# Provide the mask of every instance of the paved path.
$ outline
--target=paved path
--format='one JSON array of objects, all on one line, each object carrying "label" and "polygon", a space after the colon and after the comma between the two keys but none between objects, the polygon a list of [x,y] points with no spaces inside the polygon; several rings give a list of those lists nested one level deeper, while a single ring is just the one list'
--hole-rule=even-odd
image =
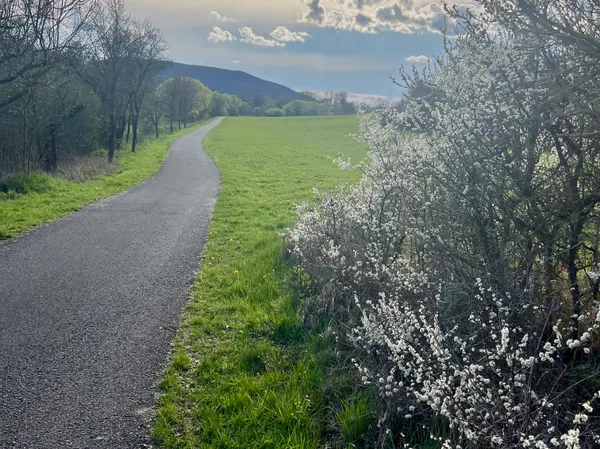
[{"label": "paved path", "polygon": [[175,141],[161,171],[150,180],[124,193],[99,202],[54,223],[35,230],[24,237],[0,245],[0,448],[101,448],[112,449],[139,448],[148,442],[148,424],[155,395],[154,382],[160,377],[187,293],[198,265],[220,184],[219,171],[202,150],[201,141],[218,120]]}]

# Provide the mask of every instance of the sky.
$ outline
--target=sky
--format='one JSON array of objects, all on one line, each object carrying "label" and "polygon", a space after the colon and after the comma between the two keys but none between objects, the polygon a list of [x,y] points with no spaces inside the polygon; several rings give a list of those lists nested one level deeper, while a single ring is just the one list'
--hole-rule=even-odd
[{"label": "sky", "polygon": [[[401,89],[393,84],[390,77],[396,76],[401,65],[423,67],[429,57],[439,54],[443,48],[440,30],[444,24],[445,15],[441,0],[131,0],[126,0],[127,8],[138,18],[147,18],[161,27],[170,47],[170,57],[173,61],[245,71],[253,75],[285,85],[299,91],[307,90],[320,92],[330,90],[351,92],[355,99],[372,100],[377,97],[396,98],[401,94]],[[449,1],[463,7],[473,5],[471,0]]]}]

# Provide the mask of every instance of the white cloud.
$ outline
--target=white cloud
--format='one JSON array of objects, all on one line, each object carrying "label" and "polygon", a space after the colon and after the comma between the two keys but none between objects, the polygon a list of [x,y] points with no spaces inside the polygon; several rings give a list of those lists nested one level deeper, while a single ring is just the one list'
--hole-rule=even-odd
[{"label": "white cloud", "polygon": [[293,32],[283,26],[279,26],[269,34],[273,39],[277,41],[286,43],[293,42],[304,42],[310,35],[305,32]]},{"label": "white cloud", "polygon": [[417,56],[413,55],[408,57],[403,60],[406,62],[416,64],[426,64],[429,62],[429,58],[427,56],[421,55]]},{"label": "white cloud", "polygon": [[269,39],[262,36],[257,36],[250,27],[244,27],[239,29],[239,32],[242,37],[240,40],[240,42],[246,43],[259,46],[270,47],[284,47],[286,44],[273,39]]},{"label": "white cloud", "polygon": [[[301,0],[301,8],[298,22],[311,24],[322,27],[358,31],[364,33],[375,33],[381,31],[390,31],[408,34],[425,31],[439,33],[447,21],[449,28],[454,24],[447,18],[441,0],[350,0],[346,1],[334,0]],[[475,11],[479,8],[473,0],[449,0],[449,6],[456,5],[463,8],[468,6]]]},{"label": "white cloud", "polygon": [[240,61],[238,60],[232,60],[231,63],[234,64],[240,64]]},{"label": "white cloud", "polygon": [[233,34],[228,31],[224,30],[217,26],[213,26],[212,30],[208,36],[207,41],[211,43],[219,43],[238,40]]},{"label": "white cloud", "polygon": [[[240,37],[240,42],[263,47],[284,47],[287,43],[296,42],[304,42],[310,35],[305,32],[294,32],[280,25],[270,33],[270,38],[262,36],[256,35],[251,27],[243,27],[239,29]],[[224,30],[217,26],[213,26],[213,30],[209,34],[207,41],[211,43],[219,43],[237,40],[233,34],[228,31]]]},{"label": "white cloud", "polygon": [[211,11],[209,14],[213,16],[215,19],[217,23],[232,23],[237,22],[237,20],[226,16],[222,15],[215,11]]}]

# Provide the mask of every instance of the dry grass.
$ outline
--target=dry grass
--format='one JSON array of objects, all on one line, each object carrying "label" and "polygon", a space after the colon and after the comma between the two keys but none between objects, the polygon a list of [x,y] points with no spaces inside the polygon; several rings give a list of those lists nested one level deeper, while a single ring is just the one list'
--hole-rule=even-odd
[{"label": "dry grass", "polygon": [[109,164],[106,155],[101,152],[95,152],[90,155],[82,157],[71,157],[61,162],[57,170],[54,175],[57,178],[68,181],[79,183],[98,178],[100,176],[106,176],[116,171],[119,164]]}]

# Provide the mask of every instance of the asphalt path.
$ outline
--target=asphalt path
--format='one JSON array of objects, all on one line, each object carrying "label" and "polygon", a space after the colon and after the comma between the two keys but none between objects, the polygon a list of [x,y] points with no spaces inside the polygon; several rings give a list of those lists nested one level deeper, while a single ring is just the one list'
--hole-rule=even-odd
[{"label": "asphalt path", "polygon": [[112,449],[148,447],[150,422],[156,393],[155,385],[168,359],[169,351],[207,236],[211,214],[219,192],[220,178],[218,170],[202,149],[201,142],[205,135],[221,121],[217,120],[179,139],[173,144],[163,167],[153,178],[121,194],[93,204],[82,210],[16,239],[0,244],[0,448],[101,448]]}]

